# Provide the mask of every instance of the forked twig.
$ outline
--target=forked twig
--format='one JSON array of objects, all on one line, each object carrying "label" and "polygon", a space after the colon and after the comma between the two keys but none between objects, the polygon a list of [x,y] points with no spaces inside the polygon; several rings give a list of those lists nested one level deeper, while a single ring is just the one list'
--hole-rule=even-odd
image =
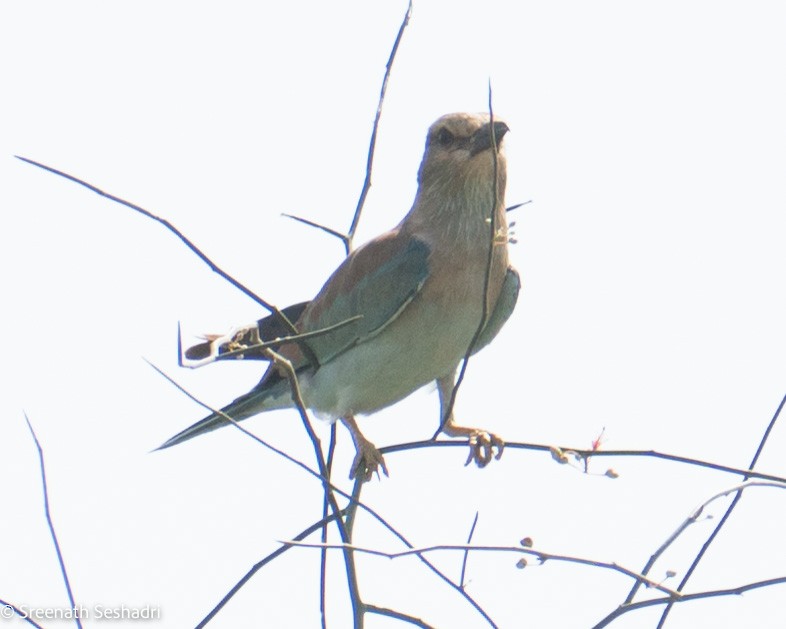
[{"label": "forked twig", "polygon": [[367,155],[366,169],[364,181],[348,232],[344,234],[309,219],[289,214],[283,214],[284,216],[321,230],[341,240],[344,246],[347,256],[353,249],[353,241],[367,196],[371,187],[371,181],[378,129],[389,79],[396,55],[405,30],[408,25],[412,12],[412,0],[409,0],[406,12],[400,26],[388,59],[381,87]]},{"label": "forked twig", "polygon": [[[687,584],[698,565],[736,507],[742,496],[742,491],[739,490],[718,523],[697,554],[677,588],[680,592]],[[750,471],[755,467],[766,443],[786,403],[786,394],[781,401],[769,423],[761,439],[749,466]],[[664,610],[658,625],[658,629],[662,628],[672,608],[671,602]],[[745,475],[745,481],[749,480],[753,475]]]},{"label": "forked twig", "polygon": [[350,226],[345,244],[348,254],[352,249],[353,239],[358,225],[368,192],[371,186],[371,178],[377,135],[378,128],[387,87],[393,64],[404,32],[409,22],[412,12],[412,0],[409,0],[406,12],[398,31],[387,62],[380,93],[369,145],[365,179]]},{"label": "forked twig", "polygon": [[[337,503],[329,477],[329,472],[322,452],[321,443],[312,426],[302,397],[296,372],[291,362],[283,356],[270,349],[264,350],[288,380],[293,400],[304,427],[312,444],[322,480],[326,498],[334,514],[338,514],[340,510]],[[362,608],[363,604],[360,594],[353,554],[348,550],[344,555],[349,591],[356,620],[362,627]],[[350,529],[342,518],[337,518],[336,523],[343,542],[349,542],[351,538]]]},{"label": "forked twig", "polygon": [[[279,548],[255,564],[227,593],[211,611],[196,625],[196,629],[201,629],[207,625],[218,613],[242,588],[259,570],[290,549],[292,547],[283,543]],[[313,533],[319,530],[324,526],[342,516],[343,512],[337,514],[333,514],[323,518],[305,529],[294,538],[298,540],[303,540]]]},{"label": "forked twig", "polygon": [[[786,490],[786,484],[771,481],[747,480],[741,483],[717,493],[704,501],[693,510],[688,516],[668,537],[658,549],[654,552],[641,572],[644,576],[648,575],[654,564],[663,554],[682,534],[689,526],[697,522],[706,508],[713,502],[732,493],[737,492],[737,496],[746,489],[753,486],[764,487],[773,487]],[[633,600],[641,584],[637,581],[622,605],[629,605]]]},{"label": "forked twig", "polygon": [[[75,182],[110,200],[130,208],[162,224],[182,241],[194,253],[215,272],[239,290],[275,314],[296,337],[289,339],[295,342],[303,341],[294,326],[280,310],[254,293],[217,266],[188,238],[168,221],[134,204],[106,192],[84,181],[53,168],[26,158],[18,157],[23,161]],[[271,446],[264,444],[291,460],[321,479],[326,490],[326,501],[333,511],[330,520],[336,520],[345,543],[350,542],[341,520],[346,510],[339,510],[332,492],[335,488],[329,482],[329,470],[324,461],[319,440],[311,427],[300,395],[294,370],[289,364],[266,345],[262,347],[290,378],[293,397],[315,448],[320,471],[316,472]],[[410,0],[387,63],[369,147],[365,179],[348,234],[343,241],[348,254],[352,249],[352,243],[371,184],[372,168],[378,128],[386,90],[394,59],[412,11],[412,4]],[[348,559],[347,570],[357,619],[364,611],[391,616],[422,626],[429,626],[413,617],[379,607],[364,604],[358,597],[354,568]],[[491,625],[496,626],[483,609],[458,586],[445,576],[424,558],[419,557],[429,568],[458,591]],[[359,505],[373,515],[407,546],[412,545],[385,521],[358,501],[361,485],[358,485],[351,503],[353,510]],[[199,626],[204,625],[256,570],[265,564],[261,562],[225,598]],[[292,217],[297,220],[325,230],[335,236],[340,236],[337,232],[308,220]],[[329,519],[324,518],[316,527],[323,527]],[[232,418],[223,415],[229,422],[237,425]],[[239,426],[241,431],[251,434]]]},{"label": "forked twig", "polygon": [[297,330],[289,320],[278,308],[255,293],[224,271],[202,252],[195,244],[170,222],[133,203],[111,194],[79,178],[31,159],[17,155],[16,158],[20,160],[78,184],[107,199],[131,209],[161,224],[176,236],[213,271],[227,281],[233,286],[278,317],[281,322],[294,334],[297,334]]},{"label": "forked twig", "polygon": [[[322,481],[327,501],[330,505],[334,516],[341,511],[335,498],[334,491],[346,495],[330,483],[327,467],[322,453],[319,439],[310,423],[301,394],[294,369],[289,361],[268,348],[266,352],[270,355],[271,361],[275,362],[289,380],[293,401],[314,448],[316,456],[319,472],[316,472],[300,461],[269,444],[243,427],[232,417],[220,410],[214,409],[194,396],[170,377],[154,364],[145,359],[148,364],[172,384],[191,399],[210,411],[220,416],[245,434],[249,436],[262,445],[287,459]],[[362,604],[359,598],[356,574],[351,553],[347,552],[344,556],[347,564],[347,574],[351,593],[353,597],[353,607],[358,607]],[[342,540],[346,542],[350,540],[346,525],[341,517],[334,518]],[[214,609],[212,613],[218,611]]]},{"label": "forked twig", "polygon": [[[636,572],[615,563],[605,562],[579,557],[543,552],[535,549],[516,546],[453,544],[439,544],[430,546],[390,552],[368,547],[354,546],[349,547],[355,552],[393,559],[405,558],[414,555],[449,551],[466,553],[470,551],[475,552],[493,552],[532,556],[542,563],[549,561],[571,563],[600,568],[623,574],[637,581],[641,581],[651,588],[659,590],[674,598],[680,598],[679,593]],[[280,543],[290,544],[294,547],[317,549],[345,550],[347,546],[343,544],[323,544],[294,540],[290,542],[284,541]]]},{"label": "forked twig", "polygon": [[323,231],[341,240],[345,247],[347,246],[348,238],[345,234],[309,219],[286,213],[280,214],[283,216]]},{"label": "forked twig", "polygon": [[786,584],[786,575],[730,588],[706,591],[687,594],[681,594],[676,598],[670,596],[636,602],[626,606],[620,606],[592,627],[592,629],[602,629],[608,626],[612,621],[626,613],[643,608],[661,605],[672,605],[676,603],[684,603],[696,600],[735,595],[740,595],[746,592],[779,584]]},{"label": "forked twig", "polygon": [[[318,472],[312,469],[304,463],[266,442],[250,431],[228,415],[212,407],[199,399],[155,365],[145,359],[147,363],[163,377],[190,399],[209,411],[220,415],[239,430],[253,439],[259,444],[281,456],[324,483],[329,481]],[[331,483],[330,490],[350,500],[350,505],[361,509],[378,522],[397,539],[408,548],[414,548],[413,544],[374,509],[359,501],[359,491],[350,495]],[[419,560],[438,577],[452,588],[474,608],[492,627],[497,627],[482,607],[467,593],[423,556],[418,555]],[[462,445],[461,442],[426,442],[436,447],[446,444],[451,445]],[[224,597],[220,603],[220,607],[213,610],[209,617],[214,616],[231,597]],[[343,509],[342,515],[348,515],[347,509]],[[233,587],[233,594],[239,590]]]}]

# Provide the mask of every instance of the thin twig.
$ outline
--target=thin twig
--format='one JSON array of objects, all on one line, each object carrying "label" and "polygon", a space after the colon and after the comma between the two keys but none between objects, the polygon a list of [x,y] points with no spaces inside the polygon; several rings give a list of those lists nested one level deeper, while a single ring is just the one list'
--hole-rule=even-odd
[{"label": "thin twig", "polygon": [[229,415],[205,403],[189,392],[161,369],[153,363],[145,358],[142,359],[171,384],[190,399],[210,412],[216,414],[243,433],[264,447],[293,463],[311,475],[322,480],[319,472],[314,470],[304,463],[293,457],[282,450],[270,444],[247,429]]},{"label": "thin twig", "polygon": [[[315,228],[325,232],[328,234],[337,238],[347,247],[348,237],[339,231],[312,220],[299,216],[286,213],[280,215]],[[527,201],[515,204],[504,209],[506,213],[511,212],[525,205],[532,203],[532,199]]]},{"label": "thin twig", "polygon": [[371,186],[371,179],[373,164],[378,128],[389,78],[396,55],[405,30],[409,22],[412,12],[412,0],[409,0],[406,12],[400,26],[388,59],[382,83],[369,146],[367,158],[366,173],[363,185],[350,226],[345,243],[347,255],[353,250],[353,241],[367,195]]},{"label": "thin twig", "polygon": [[[268,341],[253,344],[237,349],[225,351],[217,356],[215,360],[223,360],[237,356],[241,356],[251,351],[270,349],[286,344],[299,342],[328,334],[357,321],[363,318],[363,315],[356,315],[332,325],[312,331],[281,337]],[[186,364],[180,364],[180,366],[189,366]]]},{"label": "thin twig", "polygon": [[[317,461],[321,472],[316,472],[305,464],[279,449],[274,447],[243,427],[233,418],[222,411],[214,409],[194,396],[159,368],[151,362],[145,359],[150,366],[188,397],[211,412],[217,414],[260,444],[283,457],[322,481],[323,485],[326,489],[326,495],[334,516],[330,521],[336,521],[342,540],[349,540],[343,520],[344,511],[339,509],[333,491],[337,491],[346,497],[348,496],[330,483],[327,477],[327,468],[319,446],[319,442],[308,420],[303,404],[296,378],[293,385],[291,380],[293,399],[301,412],[301,417],[307,426],[307,430],[316,440],[316,446],[319,450]],[[266,350],[271,354],[271,359],[285,361],[277,364],[289,375],[295,375],[290,363],[270,350]],[[209,620],[238,590],[237,585],[223,598],[218,607],[214,608],[205,620]],[[348,566],[348,575],[350,579],[350,587],[354,574],[354,568],[350,570]],[[337,517],[340,512],[343,517]],[[288,364],[290,371],[286,369]],[[349,557],[345,553],[345,558]]]},{"label": "thin twig", "polygon": [[493,160],[492,202],[489,223],[490,232],[489,236],[487,264],[485,268],[483,286],[481,318],[464,356],[459,374],[451,392],[450,398],[442,416],[439,428],[431,438],[436,439],[445,427],[453,411],[458,391],[465,377],[470,357],[475,346],[482,333],[487,322],[489,311],[489,293],[491,274],[493,263],[496,232],[496,218],[498,198],[498,147],[494,124],[494,116],[492,102],[492,91],[491,82],[489,79],[488,90],[488,102],[489,120]]},{"label": "thin twig", "polygon": [[[300,391],[295,371],[290,361],[269,349],[264,350],[289,380],[290,388],[293,401],[315,451],[319,472],[315,472],[306,465],[267,443],[243,427],[235,420],[225,413],[211,408],[197,399],[151,362],[146,360],[152,367],[191,399],[225,419],[229,421],[237,428],[264,446],[285,457],[321,480],[325,489],[328,501],[334,514],[340,511],[333,492],[336,488],[328,481],[326,464],[322,454],[320,442],[310,423]],[[351,553],[347,552],[345,556],[345,560],[350,590],[353,597],[357,596],[357,580]],[[342,541],[346,542],[350,540],[346,527],[342,518],[335,518]]]},{"label": "thin twig", "polygon": [[[252,291],[218,266],[187,237],[170,222],[133,203],[111,194],[83,180],[62,171],[27,158],[17,155],[16,158],[80,185],[114,202],[129,208],[161,224],[177,237],[201,260],[213,271],[243,293],[271,312],[292,334],[297,335],[298,330],[285,314],[274,305]],[[313,352],[306,342],[297,341],[299,346],[305,357],[314,367],[318,367],[318,362]]]},{"label": "thin twig", "polygon": [[[332,489],[326,464],[322,451],[320,440],[313,429],[302,396],[296,372],[291,362],[283,356],[270,349],[264,350],[283,373],[289,381],[292,398],[313,447],[323,484],[324,492],[334,514],[339,513],[339,507]],[[362,611],[363,603],[360,597],[356,568],[352,551],[346,551],[344,555],[349,592],[355,614],[355,629],[361,629],[363,625],[363,618]],[[342,518],[338,518],[336,521],[342,541],[346,543],[352,541],[348,528]]]},{"label": "thin twig", "polygon": [[389,617],[397,619],[422,628],[423,629],[436,629],[418,618],[389,609],[371,605],[365,605],[365,611],[367,612]]},{"label": "thin twig", "polygon": [[[326,582],[327,560],[327,551],[322,551],[320,558],[320,616],[322,629],[327,629],[326,608]],[[326,464],[328,475],[328,479],[332,479],[332,474],[336,443],[336,423],[334,422],[330,428],[330,435],[326,460]],[[329,500],[328,489],[323,487],[323,501],[322,512],[323,520],[327,517],[329,508]],[[321,535],[321,541],[327,544],[327,534],[328,528],[327,522],[322,526]]]},{"label": "thin twig", "polygon": [[615,619],[624,614],[635,610],[664,604],[668,605],[703,599],[733,595],[740,595],[748,591],[780,584],[786,584],[786,575],[730,588],[706,591],[687,594],[680,594],[678,598],[670,597],[664,597],[642,601],[619,607],[601,620],[591,629],[601,629],[608,626]]},{"label": "thin twig", "polygon": [[[355,477],[351,499],[347,509],[344,523],[348,532],[349,541],[353,539],[354,527],[356,520],[357,508],[360,503],[360,497],[364,482],[361,475],[359,474]],[[364,611],[367,605],[361,601],[360,605],[356,605],[356,600],[352,599],[355,623],[362,626],[364,618]],[[354,565],[354,554],[351,549],[346,550],[352,555]]]},{"label": "thin twig", "polygon": [[302,217],[285,213],[281,215],[325,232],[341,240],[346,249],[348,245],[348,237],[344,234],[338,231],[316,222]]},{"label": "thin twig", "polygon": [[[145,359],[148,364],[186,396],[210,412],[220,415],[229,423],[264,447],[276,453],[324,483],[325,478],[302,462],[269,444],[245,428],[228,415],[210,406],[197,398],[159,368]],[[352,505],[356,505],[378,522],[397,539],[408,548],[414,548],[407,538],[395,528],[375,510],[361,502],[331,483],[330,488],[336,493],[350,500]],[[496,625],[481,606],[468,594],[424,557],[418,556],[421,562],[437,576],[460,594],[492,627],[496,627]],[[226,597],[222,600],[221,607],[228,601],[230,597]],[[434,446],[436,442],[427,442]],[[233,594],[237,592],[237,589],[233,589]],[[341,512],[347,514],[346,509]]]},{"label": "thin twig", "polygon": [[[462,565],[459,584],[460,583],[460,588],[464,589],[466,585],[465,579],[466,569],[469,553],[469,548],[464,553],[462,561]],[[466,544],[469,546],[470,545],[475,531],[479,516],[479,512],[476,511],[468,536]]]},{"label": "thin twig", "polygon": [[[697,521],[708,505],[715,501],[732,493],[740,493],[749,487],[756,486],[773,487],[781,489],[786,489],[786,484],[770,481],[748,480],[717,493],[704,501],[693,510],[689,515],[653,554],[648,561],[641,573],[647,576],[655,563],[671,545],[675,541],[679,538],[686,529]],[[636,582],[622,605],[627,605],[631,603],[639,588],[640,583]]]},{"label": "thin twig", "polygon": [[393,64],[404,32],[409,22],[412,11],[412,0],[410,0],[406,12],[399,29],[387,62],[379,97],[368,150],[365,176],[362,188],[348,232],[345,234],[317,222],[299,216],[283,213],[282,215],[323,231],[341,240],[347,255],[353,250],[353,241],[367,196],[372,185],[371,181],[378,129],[388,83]]},{"label": "thin twig", "polygon": [[[42,448],[36,434],[26,413],[24,413],[25,420],[32,436],[38,453],[40,468],[40,473],[43,492],[45,515],[50,534],[56,553],[61,573],[66,590],[71,609],[75,609],[76,607],[70,582],[56,532],[54,526],[51,516],[48,493],[48,485],[46,475],[44,457]],[[78,614],[74,614],[74,619],[77,627],[81,629],[82,625]]]},{"label": "thin twig", "polygon": [[33,160],[17,155],[16,158],[80,185],[103,197],[133,210],[161,224],[176,236],[213,271],[243,293],[277,316],[290,332],[297,335],[297,331],[292,323],[278,308],[249,289],[220,268],[187,237],[170,222],[133,203],[111,194],[83,180],[64,172]]},{"label": "thin twig", "polygon": [[606,569],[623,574],[637,581],[641,581],[649,587],[659,590],[673,597],[680,597],[679,593],[634,571],[612,562],[605,562],[573,556],[555,554],[543,552],[535,549],[519,546],[474,545],[462,544],[455,545],[443,544],[409,549],[401,551],[389,552],[373,548],[354,546],[348,547],[344,544],[330,544],[312,543],[293,540],[291,545],[302,548],[344,550],[350,547],[354,552],[394,559],[435,552],[453,551],[468,552],[498,552],[532,556],[536,558],[542,563],[549,561],[572,563]]},{"label": "thin twig", "polygon": [[[681,463],[714,470],[739,476],[786,483],[786,477],[770,474],[752,471],[685,456],[677,455],[651,450],[601,450],[597,451],[565,447],[559,449],[566,453],[573,453],[579,456],[594,457],[635,457],[652,458]],[[428,440],[389,445],[379,448],[380,453],[384,455],[397,452],[410,451],[425,448],[465,448],[468,441],[434,441]],[[529,450],[550,453],[556,447],[551,445],[520,442],[509,442],[505,441],[505,449],[516,449]]]},{"label": "thin twig", "polygon": [[[201,629],[206,626],[241,588],[263,567],[281,555],[289,550],[291,546],[285,544],[258,562],[236,583],[210,612],[197,624],[196,629]],[[305,539],[314,532],[320,529],[325,525],[343,515],[343,511],[338,514],[332,514],[309,526],[294,538],[299,541]]]},{"label": "thin twig", "polygon": [[[738,491],[722,517],[697,554],[677,588],[679,592],[685,587],[707,551],[735,509],[742,496],[742,490]],[[786,395],[784,395],[768,425],[761,439],[749,466],[751,470],[755,467],[766,443],[786,403]],[[663,611],[658,625],[658,629],[662,628],[672,608],[672,604],[668,604]],[[746,473],[745,480],[749,480],[753,475]]]},{"label": "thin twig", "polygon": [[[25,621],[29,624],[38,629],[45,629],[43,627],[34,621],[29,617],[29,613],[26,612],[15,605],[0,598],[0,606],[1,606],[8,610],[12,610],[19,618]],[[5,619],[8,617],[3,614],[2,618]]]}]

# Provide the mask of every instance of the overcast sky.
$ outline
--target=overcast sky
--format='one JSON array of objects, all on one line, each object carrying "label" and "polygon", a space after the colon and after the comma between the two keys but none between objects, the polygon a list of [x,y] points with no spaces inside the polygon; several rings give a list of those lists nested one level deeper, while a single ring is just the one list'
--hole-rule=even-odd
[{"label": "overcast sky", "polygon": [[[146,357],[210,405],[223,405],[258,381],[262,365],[232,362],[190,371],[177,368],[176,329],[180,320],[187,339],[255,320],[265,311],[213,273],[163,227],[72,183],[13,159],[20,154],[75,175],[170,220],[225,270],[280,307],[312,297],[344,255],[339,241],[280,215],[294,213],[345,231],[363,182],[367,147],[385,64],[406,7],[404,2],[42,2],[6,3],[0,11],[0,209],[3,375],[0,391],[0,474],[5,502],[0,520],[0,599],[31,607],[65,607],[67,602],[44,519],[37,456],[22,414],[26,410],[45,451],[52,512],[77,601],[87,606],[158,606],[164,627],[194,626],[254,563],[321,517],[320,483],[230,428],[163,452],[148,452],[205,413],[148,366]],[[786,389],[786,48],[780,2],[520,2],[417,2],[394,65],[380,126],[372,187],[360,225],[359,243],[396,224],[411,206],[427,127],[444,112],[486,110],[491,79],[495,114],[508,123],[508,204],[533,201],[511,214],[518,243],[510,251],[524,284],[516,311],[495,343],[471,361],[456,407],[459,420],[489,428],[511,441],[587,448],[605,426],[605,449],[652,449],[745,468]],[[463,467],[465,451],[445,448],[390,454],[390,477],[366,486],[362,497],[418,546],[464,542],[477,510],[476,543],[510,545],[529,535],[539,550],[610,562],[638,571],[697,504],[739,481],[732,475],[646,458],[593,459],[592,472],[614,466],[619,479],[582,474],[542,453],[512,449],[485,470]],[[591,627],[624,600],[630,580],[598,568],[553,563],[518,571],[514,555],[473,554],[467,567],[468,591],[500,627]],[[771,488],[750,488],[686,591],[724,588],[784,575],[786,494]],[[210,627],[318,627],[318,551],[292,549],[250,581]],[[363,558],[358,559],[363,599],[416,616],[436,627],[488,627],[474,609],[412,559]],[[667,627],[782,626],[783,585],[737,596],[679,605]],[[439,423],[436,392],[425,390],[359,424],[377,446],[429,438]],[[729,502],[721,499],[659,561],[651,576],[675,586]],[[295,412],[279,412],[247,421],[247,428],[311,465],[314,454]],[[349,627],[342,561],[335,553],[330,562],[328,627]],[[763,472],[786,476],[786,422],[777,425],[758,465]],[[368,518],[359,519],[356,540],[362,545],[394,550],[401,546]],[[655,627],[658,608],[624,615],[613,627]],[[353,447],[341,428],[335,479],[345,482]],[[432,559],[458,580],[461,556],[444,552]],[[396,626],[391,620],[370,616],[367,627]],[[135,625],[90,620],[87,627]]]}]

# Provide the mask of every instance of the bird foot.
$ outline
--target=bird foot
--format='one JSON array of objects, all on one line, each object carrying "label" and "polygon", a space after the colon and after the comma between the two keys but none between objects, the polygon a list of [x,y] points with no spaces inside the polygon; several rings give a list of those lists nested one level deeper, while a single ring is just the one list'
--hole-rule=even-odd
[{"label": "bird foot", "polygon": [[465,466],[474,461],[479,468],[487,466],[493,458],[499,460],[502,455],[505,444],[501,438],[494,434],[485,430],[457,425],[451,415],[441,428],[442,432],[451,437],[467,437],[470,450]]},{"label": "bird foot", "polygon": [[[469,436],[469,445],[470,451],[464,466],[469,465],[473,460],[480,469],[489,464],[492,458],[498,460],[501,458],[505,444],[503,440],[495,434],[479,429],[471,429]],[[493,453],[496,447],[496,454]]]},{"label": "bird foot", "polygon": [[358,478],[365,482],[370,481],[375,472],[379,478],[379,468],[381,467],[384,474],[388,477],[388,471],[382,455],[376,447],[369,440],[364,437],[356,423],[354,416],[348,415],[341,418],[341,422],[344,424],[351,434],[356,451],[349,476],[350,480]]},{"label": "bird foot", "polygon": [[369,482],[375,473],[379,476],[379,470],[380,466],[385,476],[388,476],[388,471],[383,456],[375,446],[369,441],[364,439],[356,444],[356,454],[353,461],[349,477],[351,481],[358,477],[364,482]]}]

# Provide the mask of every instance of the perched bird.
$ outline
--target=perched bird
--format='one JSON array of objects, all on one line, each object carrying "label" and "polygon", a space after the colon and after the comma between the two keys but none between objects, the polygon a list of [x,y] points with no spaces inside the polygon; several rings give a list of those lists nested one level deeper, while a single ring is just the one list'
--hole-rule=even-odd
[{"label": "perched bird", "polygon": [[[506,160],[500,146],[509,126],[484,114],[453,113],[441,117],[430,127],[418,176],[418,190],[412,209],[397,226],[352,252],[334,272],[313,300],[283,309],[300,333],[321,330],[355,317],[349,324],[305,341],[287,343],[276,350],[294,365],[305,406],[334,422],[338,418],[350,431],[357,451],[350,476],[369,480],[380,466],[388,474],[382,456],[359,430],[354,417],[377,412],[436,379],[440,398],[442,431],[449,436],[469,438],[470,458],[482,467],[490,461],[496,447],[498,459],[505,443],[485,430],[460,426],[454,421],[451,399],[458,367],[469,351],[477,352],[495,337],[514,309],[520,286],[519,274],[508,264],[508,238],[505,212]],[[276,365],[271,363],[258,385],[221,410],[237,422],[265,411],[294,407],[289,382]],[[287,329],[271,315],[235,337],[235,343],[221,345],[219,353],[247,345],[250,338],[264,341],[287,335]],[[163,443],[164,449],[230,423],[219,414],[212,414]],[[209,337],[207,342],[188,349],[187,358],[204,358],[216,337]],[[250,348],[246,357],[263,358],[263,353]]]}]

